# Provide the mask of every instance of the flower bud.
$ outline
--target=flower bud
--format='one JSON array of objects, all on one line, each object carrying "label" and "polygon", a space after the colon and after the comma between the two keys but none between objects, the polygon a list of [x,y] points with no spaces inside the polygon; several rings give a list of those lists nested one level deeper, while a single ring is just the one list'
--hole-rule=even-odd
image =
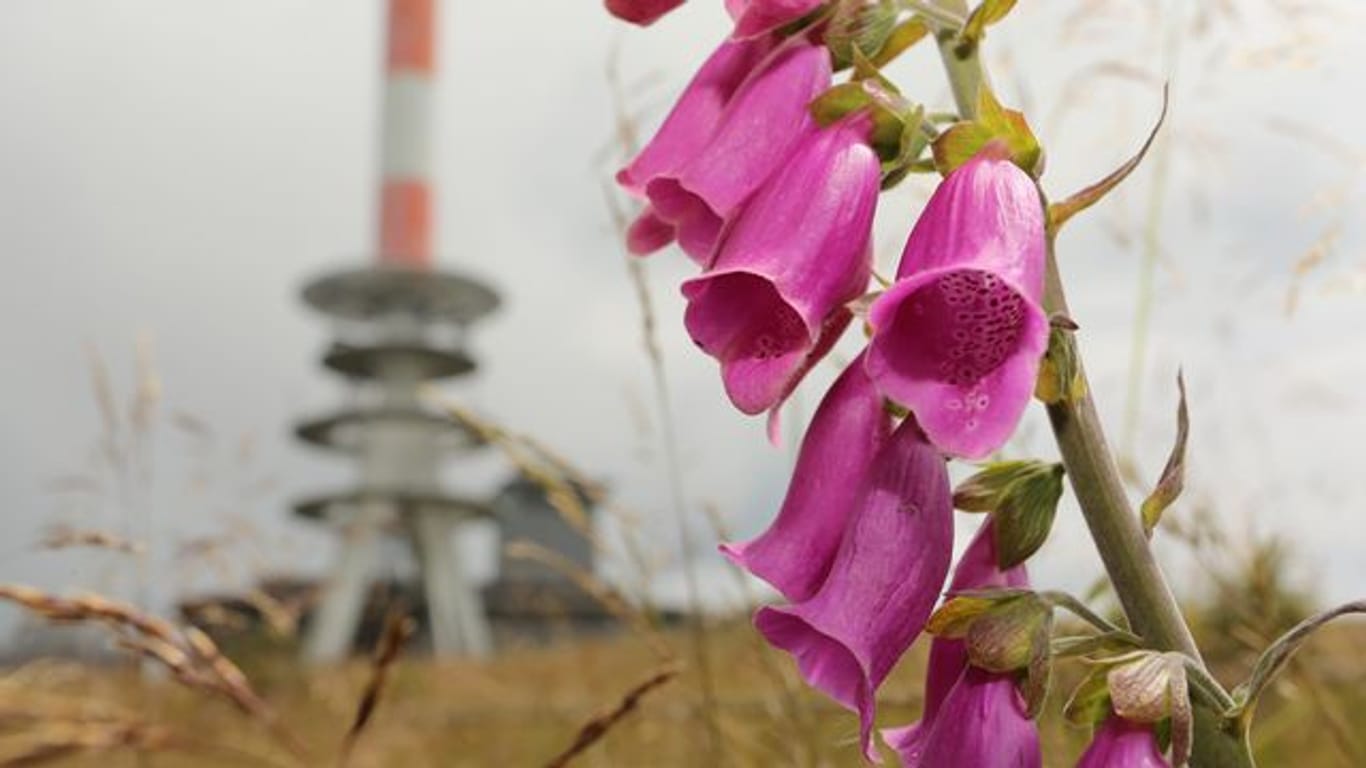
[{"label": "flower bud", "polygon": [[1062,471],[1060,466],[1036,460],[1015,460],[990,463],[959,485],[954,492],[954,504],[956,509],[967,512],[992,512],[999,509],[1007,496],[1014,492],[1019,483],[1033,481],[1038,475],[1047,475]]},{"label": "flower bud", "polygon": [[999,603],[973,620],[964,637],[969,660],[974,665],[992,672],[1005,673],[1028,668],[1038,658],[1048,654],[1048,640],[1051,633],[1052,611],[1050,606],[1034,594],[1030,593]]},{"label": "flower bud", "polygon": [[825,36],[827,45],[832,52],[835,68],[840,69],[854,65],[859,58],[870,59],[878,54],[895,28],[900,8],[891,0],[880,0],[872,4],[856,3],[844,3],[837,6]]},{"label": "flower bud", "polygon": [[1085,380],[1081,373],[1075,345],[1071,343],[1070,336],[1072,329],[1054,324],[1050,329],[1048,347],[1040,366],[1034,394],[1036,398],[1047,405],[1077,401],[1086,395]]},{"label": "flower bud", "polygon": [[1004,569],[1020,564],[1038,551],[1049,535],[1063,490],[1062,483],[1064,469],[1061,464],[1028,460],[993,463],[961,484],[954,494],[955,508],[971,512],[994,512],[996,551],[999,566]]},{"label": "flower bud", "polygon": [[1171,747],[1174,765],[1184,765],[1190,754],[1193,724],[1193,712],[1188,693],[1188,684],[1184,658],[1180,653],[1144,651],[1121,657],[1127,661],[1111,668],[1106,676],[1114,713],[1125,719],[1139,723],[1156,723],[1169,717],[1171,721]]}]

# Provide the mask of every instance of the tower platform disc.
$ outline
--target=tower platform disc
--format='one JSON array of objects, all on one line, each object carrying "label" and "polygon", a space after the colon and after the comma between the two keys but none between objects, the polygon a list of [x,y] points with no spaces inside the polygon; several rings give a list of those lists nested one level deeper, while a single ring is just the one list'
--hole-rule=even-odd
[{"label": "tower platform disc", "polygon": [[469,520],[489,517],[492,512],[489,504],[474,499],[435,492],[428,493],[378,488],[359,488],[353,490],[305,499],[294,504],[294,512],[301,517],[321,522],[346,523],[363,508],[379,505],[391,506],[397,516],[436,513],[460,520]]},{"label": "tower platform disc", "polygon": [[402,313],[437,322],[466,325],[489,314],[499,306],[500,300],[496,292],[472,278],[450,272],[413,270],[396,267],[374,266],[330,274],[305,285],[303,299],[317,311],[338,319],[353,321],[371,321],[390,315]]},{"label": "tower platform disc", "polygon": [[475,370],[476,362],[462,350],[452,349],[442,349],[414,344],[391,343],[387,344],[361,345],[337,343],[328,350],[323,360],[325,366],[352,379],[373,380],[381,378],[385,370],[396,361],[415,366],[420,370],[418,377],[424,381],[455,377],[467,374]]},{"label": "tower platform disc", "polygon": [[299,423],[294,432],[302,440],[316,446],[344,453],[359,454],[366,446],[367,428],[378,423],[400,423],[416,425],[436,434],[438,439],[438,450],[452,452],[471,449],[483,445],[483,440],[460,422],[446,415],[407,408],[358,408]]}]

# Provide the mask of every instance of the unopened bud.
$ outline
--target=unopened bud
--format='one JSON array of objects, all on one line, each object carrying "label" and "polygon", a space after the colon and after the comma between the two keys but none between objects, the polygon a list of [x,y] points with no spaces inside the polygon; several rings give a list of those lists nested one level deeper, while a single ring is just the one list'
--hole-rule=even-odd
[{"label": "unopened bud", "polygon": [[1037,552],[1048,539],[1056,515],[1057,507],[1062,495],[1064,470],[1062,464],[1052,464],[1029,473],[1014,483],[1004,495],[996,511],[994,532],[998,564],[1001,569],[1009,569],[1023,562]]},{"label": "unopened bud", "polygon": [[1048,604],[1031,593],[1000,603],[973,620],[965,636],[965,645],[969,659],[973,665],[996,673],[1006,673],[1028,668],[1041,657],[1046,658],[1049,650],[1048,643],[1051,632],[1052,610]]},{"label": "unopened bud", "polygon": [[1050,467],[1047,463],[1035,460],[1019,460],[988,463],[982,470],[968,478],[955,489],[953,499],[955,508],[967,512],[992,512],[999,508],[1005,496],[1017,482]]},{"label": "unopened bud", "polygon": [[842,2],[838,4],[825,36],[837,70],[854,65],[859,59],[873,59],[880,52],[895,28],[899,12],[898,4],[890,0],[880,0],[874,3],[854,2]]},{"label": "unopened bud", "polygon": [[1171,746],[1174,766],[1184,765],[1189,758],[1193,726],[1193,711],[1189,696],[1185,659],[1180,653],[1144,651],[1128,655],[1133,660],[1113,666],[1106,675],[1113,709],[1121,717],[1135,722],[1155,723],[1167,718],[1171,718]]},{"label": "unopened bud", "polygon": [[994,512],[997,517],[994,532],[998,565],[1003,569],[1011,568],[1032,556],[1046,542],[1056,515],[1057,506],[1062,494],[1064,469],[1061,464],[1029,460],[993,463],[961,484],[954,492],[954,507],[968,512]]},{"label": "unopened bud", "polygon": [[1047,405],[1052,405],[1079,400],[1087,395],[1085,382],[1077,357],[1076,348],[1070,337],[1072,330],[1063,326],[1053,325],[1050,330],[1049,345],[1040,366],[1035,389],[1035,397]]},{"label": "unopened bud", "polygon": [[996,589],[992,590],[953,593],[946,602],[937,609],[927,622],[926,631],[936,637],[957,639],[965,636],[972,623],[978,618],[995,607],[1033,593],[1026,590],[1014,589]]}]

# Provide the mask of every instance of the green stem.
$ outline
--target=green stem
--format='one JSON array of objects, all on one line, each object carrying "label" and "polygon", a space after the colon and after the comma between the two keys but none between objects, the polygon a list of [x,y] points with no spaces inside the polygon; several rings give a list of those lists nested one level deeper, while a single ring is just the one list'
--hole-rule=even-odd
[{"label": "green stem", "polygon": [[1121,627],[1119,627],[1097,614],[1077,598],[1067,593],[1059,591],[1045,591],[1038,593],[1040,597],[1046,600],[1055,607],[1064,609],[1103,632],[1111,634],[1119,639],[1131,639],[1141,645],[1141,639]]},{"label": "green stem", "polygon": [[[1130,505],[1087,384],[1083,384],[1083,396],[1049,406],[1048,413],[1066,470],[1098,551],[1132,628],[1156,649],[1179,651],[1199,660],[1199,651],[1146,539],[1140,521]],[[1050,238],[1044,303],[1046,313],[1070,316]],[[1078,374],[1085,382],[1085,373],[1073,339],[1067,341],[1073,348],[1062,353],[1077,361]]]},{"label": "green stem", "polygon": [[[978,96],[984,73],[975,45],[967,56],[960,56],[956,50],[956,30],[944,29],[937,34],[937,41],[943,64],[961,117],[966,120],[973,119],[977,114]],[[934,5],[943,12],[965,19],[969,12],[966,0],[935,0]]]},{"label": "green stem", "polygon": [[[1048,406],[1049,419],[1078,503],[1117,596],[1132,627],[1153,649],[1181,652],[1203,667],[1199,651],[1162,571],[1150,549],[1140,521],[1131,506],[1097,412],[1074,339],[1068,336],[1063,354],[1076,361],[1083,396]],[[1194,744],[1191,765],[1200,768],[1246,768],[1255,765],[1238,726],[1213,709],[1197,701]],[[1053,236],[1049,236],[1044,311],[1071,317],[1054,254]]]},{"label": "green stem", "polygon": [[[1198,648],[1147,542],[1140,521],[1129,502],[1094,403],[1074,339],[1069,335],[1065,343],[1072,347],[1064,352],[1076,361],[1084,395],[1048,407],[1048,414],[1069,478],[1093,540],[1131,627],[1155,650],[1182,652],[1203,668]],[[1241,728],[1206,705],[1196,706],[1195,741],[1191,764],[1197,768],[1249,768],[1254,764]],[[977,94],[986,77],[975,48],[960,56],[952,36],[941,34],[937,41],[958,110],[968,120],[976,114]],[[1061,313],[1071,318],[1054,253],[1052,234],[1048,241],[1044,310],[1050,315]],[[936,4],[945,11],[967,16],[966,0],[937,0]]]}]

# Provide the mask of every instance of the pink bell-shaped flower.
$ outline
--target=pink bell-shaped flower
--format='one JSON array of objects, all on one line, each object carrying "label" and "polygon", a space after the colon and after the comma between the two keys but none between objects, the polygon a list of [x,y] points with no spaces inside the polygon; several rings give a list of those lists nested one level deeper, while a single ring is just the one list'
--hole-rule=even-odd
[{"label": "pink bell-shaped flower", "polygon": [[863,490],[864,480],[874,457],[890,435],[891,417],[884,411],[883,400],[865,374],[862,355],[850,364],[825,394],[805,434],[788,490],[777,518],[765,533],[746,543],[721,545],[722,552],[732,561],[770,584],[791,601],[802,601],[814,595],[825,580],[838,549],[845,528]]},{"label": "pink bell-shaped flower", "polygon": [[[616,176],[617,182],[631,194],[644,199],[646,187],[651,180],[684,167],[704,148],[720,123],[722,114],[744,81],[774,48],[772,35],[739,41],[727,40],[707,59],[685,89],[652,139]],[[632,226],[628,235],[628,246],[633,254],[644,255],[668,245],[676,237],[676,228],[647,207]]]},{"label": "pink bell-shaped flower", "polygon": [[769,32],[798,20],[820,7],[824,0],[726,0],[727,9],[736,22],[734,36],[738,38],[752,37]]},{"label": "pink bell-shaped flower", "polygon": [[820,348],[829,318],[865,291],[871,270],[871,227],[879,190],[880,161],[868,142],[871,119],[859,113],[823,130],[809,130],[784,165],[735,218],[709,271],[681,286],[688,303],[684,321],[690,336],[701,349],[719,361],[727,394],[740,411],[755,415],[778,405],[810,363],[812,352]]},{"label": "pink bell-shaped flower", "polygon": [[905,760],[906,768],[938,768],[946,766],[971,766],[975,768],[1040,768],[1043,759],[1036,725],[1025,712],[1025,704],[1011,675],[996,674],[968,665],[939,707],[936,717],[923,736],[919,761]]},{"label": "pink bell-shaped flower", "polygon": [[1049,322],[1041,307],[1046,252],[1044,208],[1034,181],[1010,161],[1006,149],[993,143],[942,181],[909,236],[895,282],[870,308],[869,321],[874,331],[868,354],[868,371],[884,395],[912,410],[933,444],[951,455],[979,459],[998,449],[1012,434],[1034,391],[1040,361],[1048,345]]},{"label": "pink bell-shaped flower", "polygon": [[1171,768],[1159,748],[1151,725],[1133,722],[1112,714],[1095,734],[1090,745],[1077,764],[1077,768]]},{"label": "pink bell-shaped flower", "polygon": [[759,188],[763,187],[778,167],[792,163],[795,148],[817,127],[807,108],[811,101],[830,86],[832,61],[826,48],[801,36],[789,39],[760,63],[733,95],[706,143],[687,163],[655,175],[645,185],[645,192],[658,218],[676,228],[679,244],[688,255],[705,266],[711,262],[724,225]]},{"label": "pink bell-shaped flower", "polygon": [[604,4],[609,13],[618,18],[642,26],[647,26],[683,4],[686,0],[604,0]]},{"label": "pink bell-shaped flower", "polygon": [[807,682],[859,716],[861,742],[866,757],[877,760],[872,737],[876,691],[892,668],[922,631],[940,591],[950,563],[953,533],[952,504],[946,466],[942,455],[926,441],[914,421],[907,418],[875,456],[829,572],[820,589],[808,599],[790,605],[760,608],[753,623],[771,644],[792,654]]}]

